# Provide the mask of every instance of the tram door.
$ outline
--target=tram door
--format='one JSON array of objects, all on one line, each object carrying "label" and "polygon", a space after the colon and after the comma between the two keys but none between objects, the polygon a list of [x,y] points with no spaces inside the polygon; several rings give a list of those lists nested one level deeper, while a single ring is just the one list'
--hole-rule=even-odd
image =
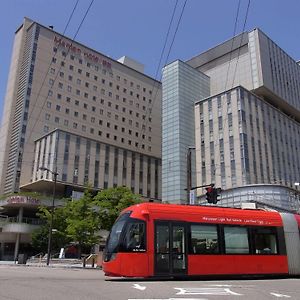
[{"label": "tram door", "polygon": [[156,222],[155,225],[155,275],[183,275],[187,273],[187,256],[186,229],[184,223],[170,222],[165,222]]}]

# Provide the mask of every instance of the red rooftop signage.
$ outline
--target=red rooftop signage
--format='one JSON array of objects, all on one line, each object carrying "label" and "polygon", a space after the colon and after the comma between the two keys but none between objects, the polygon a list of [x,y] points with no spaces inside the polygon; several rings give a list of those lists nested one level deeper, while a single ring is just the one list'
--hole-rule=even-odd
[{"label": "red rooftop signage", "polygon": [[25,204],[36,205],[40,205],[40,201],[41,200],[30,197],[24,196],[11,196],[5,201],[9,204]]},{"label": "red rooftop signage", "polygon": [[70,51],[76,55],[85,56],[83,57],[94,63],[99,64],[100,64],[105,67],[110,69],[111,67],[111,63],[103,58],[90,52],[88,52],[85,50],[82,51],[81,49],[75,46],[71,43],[63,40],[62,38],[55,36],[54,37],[54,42],[56,46],[58,46],[69,49],[69,51]]}]

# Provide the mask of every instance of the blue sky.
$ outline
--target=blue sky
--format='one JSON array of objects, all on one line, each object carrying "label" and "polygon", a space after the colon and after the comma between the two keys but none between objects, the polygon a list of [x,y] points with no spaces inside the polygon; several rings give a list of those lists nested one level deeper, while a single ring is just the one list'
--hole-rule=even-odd
[{"label": "blue sky", "polygon": [[[176,0],[95,0],[76,39],[76,40],[116,60],[125,54],[145,65],[145,73],[153,77],[155,76],[170,20]],[[188,0],[184,12],[168,61],[170,62],[176,59],[186,60],[232,37],[239,0]],[[73,8],[77,0],[1,0],[0,5],[1,12],[0,25],[0,116],[2,112],[15,29],[16,30],[26,16],[46,26],[53,25],[55,30],[61,33],[63,32]],[[256,27],[260,28],[283,49],[296,60],[300,60],[300,20],[299,16],[300,6],[300,0],[251,0],[248,18],[245,29],[250,30]],[[91,0],[79,0],[77,8],[66,32],[67,36],[73,38]],[[237,33],[242,32],[248,0],[241,0],[240,11],[237,26]],[[172,38],[182,8],[185,0],[179,0],[173,26],[170,33]],[[163,63],[166,64],[166,54],[163,58]],[[166,47],[169,49],[171,37]],[[160,73],[156,79],[160,79]]]}]

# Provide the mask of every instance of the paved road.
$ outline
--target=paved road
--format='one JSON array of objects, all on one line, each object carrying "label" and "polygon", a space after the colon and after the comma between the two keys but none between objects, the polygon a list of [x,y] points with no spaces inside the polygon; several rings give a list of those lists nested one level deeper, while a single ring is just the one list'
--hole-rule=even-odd
[{"label": "paved road", "polygon": [[84,269],[36,267],[20,266],[1,266],[0,268],[0,300],[46,300],[50,299],[61,300],[59,299],[86,300],[94,299],[101,300],[135,300],[139,299],[143,300],[147,299],[180,300],[211,300],[219,299],[238,300],[295,299],[300,300],[300,278],[253,280],[219,280],[209,281],[197,280],[175,281],[168,280],[164,281],[110,280],[105,280],[102,270],[96,269]]}]

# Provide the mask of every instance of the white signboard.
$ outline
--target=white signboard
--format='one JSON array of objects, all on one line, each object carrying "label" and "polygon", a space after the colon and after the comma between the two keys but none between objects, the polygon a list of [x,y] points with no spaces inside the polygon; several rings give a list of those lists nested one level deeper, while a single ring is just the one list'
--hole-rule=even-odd
[{"label": "white signboard", "polygon": [[195,190],[190,190],[189,199],[189,201],[190,205],[194,205],[195,203],[196,194]]}]

